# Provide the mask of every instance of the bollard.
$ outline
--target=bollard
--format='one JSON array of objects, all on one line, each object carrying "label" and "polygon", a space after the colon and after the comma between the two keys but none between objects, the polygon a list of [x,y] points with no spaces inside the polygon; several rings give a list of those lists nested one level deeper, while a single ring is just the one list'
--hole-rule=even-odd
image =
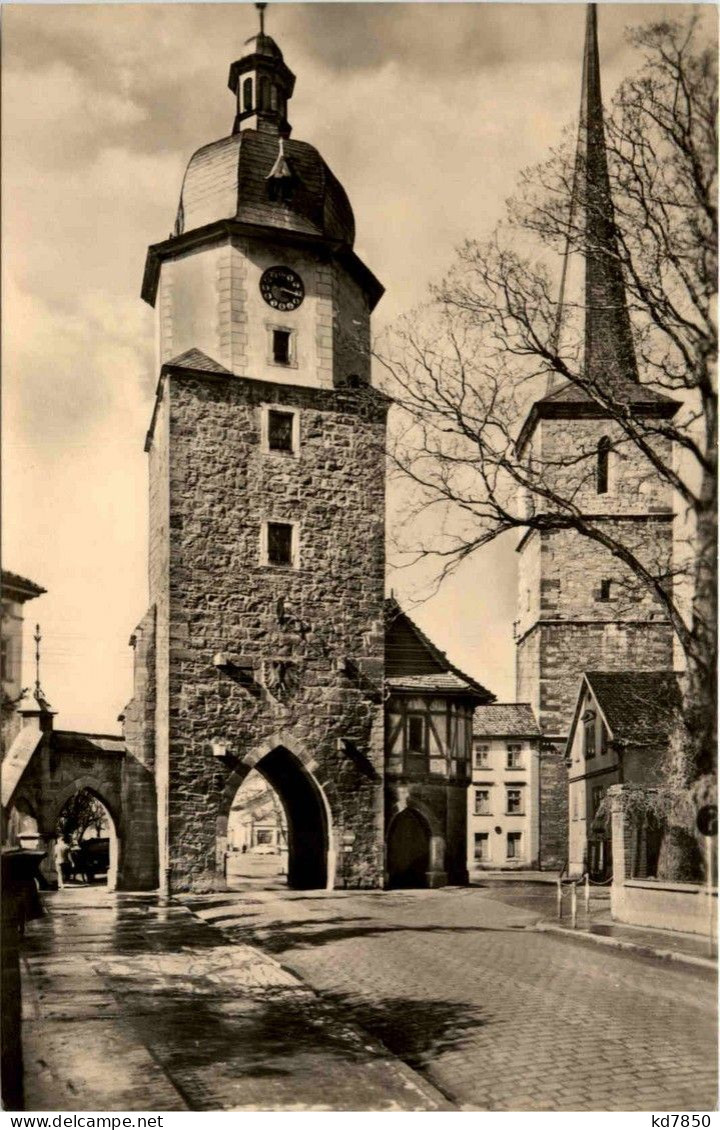
[{"label": "bollard", "polygon": [[556,900],[557,902],[557,917],[560,921],[562,918],[562,881],[560,877],[558,877],[557,882]]},{"label": "bollard", "polygon": [[577,885],[575,881],[571,885],[571,925],[574,930],[577,924]]},{"label": "bollard", "polygon": [[585,890],[584,894],[585,900],[585,909],[586,915],[589,919],[590,913],[590,883],[589,874],[590,873],[586,872],[585,877]]}]

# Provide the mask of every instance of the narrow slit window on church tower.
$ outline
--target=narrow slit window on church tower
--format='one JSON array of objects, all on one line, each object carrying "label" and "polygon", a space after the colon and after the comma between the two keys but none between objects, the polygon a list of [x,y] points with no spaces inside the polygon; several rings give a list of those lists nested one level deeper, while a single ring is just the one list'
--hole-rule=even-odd
[{"label": "narrow slit window on church tower", "polygon": [[291,339],[291,335],[290,331],[277,329],[273,331],[273,359],[275,363],[289,365],[291,358],[291,352],[290,347]]},{"label": "narrow slit window on church tower", "polygon": [[252,77],[247,77],[243,83],[243,112],[252,110]]},{"label": "narrow slit window on church tower", "polygon": [[608,579],[603,579],[601,582],[598,598],[601,601],[606,602],[611,600],[612,582]]},{"label": "narrow slit window on church tower", "polygon": [[602,437],[598,443],[597,452],[596,485],[597,494],[604,494],[608,492],[609,486],[609,458],[611,445],[610,441],[607,437]]}]

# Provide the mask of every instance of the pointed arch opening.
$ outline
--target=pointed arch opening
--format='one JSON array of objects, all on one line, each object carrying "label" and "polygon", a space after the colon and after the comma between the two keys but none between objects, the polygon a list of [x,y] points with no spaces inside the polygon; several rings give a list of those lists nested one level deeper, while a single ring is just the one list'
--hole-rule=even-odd
[{"label": "pointed arch opening", "polygon": [[115,821],[108,806],[95,790],[87,786],[81,786],[65,799],[58,812],[55,827],[55,858],[59,886],[105,885],[108,891],[115,891],[117,884],[118,862],[118,839]]},{"label": "pointed arch opening", "polygon": [[226,882],[231,888],[287,886],[298,890],[327,889],[331,878],[329,808],[320,785],[297,757],[285,747],[278,746],[259,759],[238,785],[229,804],[224,851]]},{"label": "pointed arch opening", "polygon": [[428,823],[420,813],[408,806],[394,816],[388,829],[387,844],[387,860],[388,886],[393,889],[404,888],[424,888],[429,885],[428,876],[430,869],[431,843],[431,829]]}]

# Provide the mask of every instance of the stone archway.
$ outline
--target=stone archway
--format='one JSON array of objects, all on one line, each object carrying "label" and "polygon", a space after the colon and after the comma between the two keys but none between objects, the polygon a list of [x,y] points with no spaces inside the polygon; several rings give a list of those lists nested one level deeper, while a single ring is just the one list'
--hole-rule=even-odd
[{"label": "stone archway", "polygon": [[261,754],[257,749],[243,759],[244,767],[233,772],[225,792],[225,810],[218,823],[218,865],[227,841],[227,820],[231,805],[249,770],[253,768],[265,778],[280,799],[287,823],[288,849],[288,886],[296,890],[331,889],[334,882],[334,853],[332,849],[332,822],[329,805],[323,789],[306,763],[285,745],[280,744]]},{"label": "stone archway", "polygon": [[80,793],[86,792],[101,805],[107,815],[108,835],[108,863],[106,884],[108,893],[117,890],[120,852],[120,839],[118,833],[118,820],[117,811],[106,799],[94,778],[83,777],[65,787],[55,800],[52,827],[53,840],[55,840],[56,828],[63,809],[70,799]]}]

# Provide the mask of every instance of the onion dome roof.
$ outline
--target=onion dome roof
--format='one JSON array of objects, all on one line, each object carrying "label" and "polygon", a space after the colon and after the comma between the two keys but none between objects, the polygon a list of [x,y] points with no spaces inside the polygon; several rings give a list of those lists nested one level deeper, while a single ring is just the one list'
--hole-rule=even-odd
[{"label": "onion dome roof", "polygon": [[[355,234],[354,215],[345,191],[315,148],[310,144],[251,129],[246,129],[202,147],[191,158],[185,174],[175,228],[176,236],[225,218],[338,241],[352,248]],[[292,173],[292,192],[274,194],[269,189],[269,180],[277,169],[279,156],[283,158],[283,167]]]}]

